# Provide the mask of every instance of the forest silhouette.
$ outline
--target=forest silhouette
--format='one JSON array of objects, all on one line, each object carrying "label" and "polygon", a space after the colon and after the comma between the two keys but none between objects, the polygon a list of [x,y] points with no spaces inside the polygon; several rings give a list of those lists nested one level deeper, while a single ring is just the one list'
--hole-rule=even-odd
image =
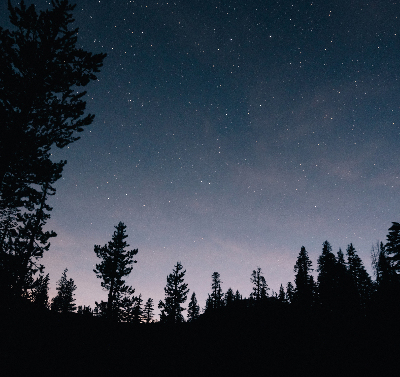
[{"label": "forest silhouette", "polygon": [[56,146],[61,148],[77,140],[76,134],[93,121],[94,115],[84,115],[86,91],[72,91],[72,87],[80,88],[95,80],[106,56],[76,48],[77,29],[71,30],[73,6],[64,0],[54,2],[51,11],[37,13],[34,6],[26,7],[23,0],[17,8],[9,3],[10,19],[15,31],[0,29],[1,77],[0,206],[0,324],[2,369],[12,371],[9,375],[23,375],[34,371],[55,376],[86,375],[157,375],[164,374],[185,375],[256,374],[287,375],[340,373],[344,375],[385,373],[395,366],[399,345],[398,319],[400,314],[400,224],[394,221],[389,229],[386,242],[377,243],[372,249],[375,280],[368,273],[353,244],[335,254],[327,240],[323,243],[321,253],[314,267],[305,247],[301,247],[294,265],[294,281],[282,284],[278,293],[271,292],[261,268],[257,267],[251,274],[252,292],[222,291],[220,273],[211,274],[210,292],[205,303],[199,303],[195,294],[186,283],[184,266],[179,260],[167,277],[164,300],[159,300],[160,317],[155,319],[153,298],[146,300],[124,281],[132,269],[138,249],[128,250],[126,227],[122,222],[117,224],[110,241],[103,246],[94,245],[94,252],[99,259],[94,271],[107,295],[107,301],[96,302],[95,307],[83,306],[76,307],[74,293],[76,286],[66,267],[57,285],[57,295],[51,300],[48,295],[49,277],[39,259],[50,249],[49,240],[57,234],[43,230],[52,210],[46,199],[55,193],[54,184],[61,176],[65,161],[52,162],[49,149]]}]

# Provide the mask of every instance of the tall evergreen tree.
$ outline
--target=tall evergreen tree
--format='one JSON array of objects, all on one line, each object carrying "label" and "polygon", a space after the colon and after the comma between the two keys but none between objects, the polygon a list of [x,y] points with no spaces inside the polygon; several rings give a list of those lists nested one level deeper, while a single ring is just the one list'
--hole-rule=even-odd
[{"label": "tall evergreen tree", "polygon": [[346,250],[347,256],[348,269],[351,281],[351,293],[358,308],[365,312],[370,301],[373,291],[373,287],[371,278],[367,272],[360,257],[358,256],[356,251],[354,247],[351,242]]},{"label": "tall evergreen tree", "polygon": [[220,278],[220,274],[218,272],[214,272],[212,275],[212,292],[210,296],[210,305],[212,309],[216,309],[221,307],[224,305],[223,294],[221,286],[222,282]]},{"label": "tall evergreen tree", "polygon": [[263,275],[259,266],[257,270],[253,270],[250,281],[253,285],[252,293],[251,293],[250,297],[255,300],[258,301],[265,299],[267,296],[267,292],[269,289],[264,276]]},{"label": "tall evergreen tree", "polygon": [[181,262],[177,262],[172,273],[168,275],[167,280],[167,284],[164,289],[165,293],[165,302],[160,300],[158,307],[161,309],[160,321],[173,324],[183,322],[184,320],[182,313],[186,309],[181,306],[187,299],[187,295],[189,291],[185,282],[184,284],[184,277],[186,272],[183,268]]},{"label": "tall evergreen tree", "polygon": [[14,8],[8,1],[8,9],[10,13],[10,21],[14,29],[10,31],[0,28],[0,54],[2,58],[0,73],[0,111],[1,127],[0,150],[0,191],[2,208],[24,206],[23,198],[32,195],[36,185],[46,180],[43,176],[48,176],[60,171],[65,162],[51,162],[50,150],[53,145],[62,148],[78,139],[74,133],[83,131],[84,127],[92,123],[94,116],[90,114],[84,116],[86,103],[83,99],[87,93],[80,88],[97,79],[96,74],[102,65],[106,54],[93,54],[77,47],[78,28],[71,28],[73,21],[72,13],[75,7],[66,0],[57,0],[52,3],[52,9],[37,13],[34,5],[26,7],[24,1]]},{"label": "tall evergreen tree", "polygon": [[387,236],[387,242],[385,246],[385,251],[395,271],[400,275],[400,223],[396,222],[393,222],[391,227],[389,228],[389,232]]},{"label": "tall evergreen tree", "polygon": [[192,322],[198,318],[200,314],[200,308],[198,304],[195,292],[193,292],[188,306],[188,322]]},{"label": "tall evergreen tree", "polygon": [[286,295],[285,297],[287,302],[289,303],[293,303],[294,296],[295,294],[295,290],[293,286],[292,282],[288,282],[287,285],[286,291]]},{"label": "tall evergreen tree", "polygon": [[129,246],[125,240],[129,236],[125,235],[126,227],[121,221],[116,227],[111,241],[102,247],[98,245],[94,245],[94,250],[98,258],[102,259],[101,263],[97,264],[95,269],[93,270],[98,278],[102,279],[101,285],[104,290],[108,291],[107,310],[106,316],[111,320],[115,321],[120,320],[121,308],[124,298],[126,303],[127,295],[132,296],[135,290],[131,287],[126,285],[124,277],[129,275],[132,271],[133,265],[137,261],[132,258],[138,253],[138,249],[129,250],[124,250]]},{"label": "tall evergreen tree", "polygon": [[141,293],[140,295],[135,298],[135,304],[134,302],[132,313],[132,317],[131,322],[135,323],[139,323],[142,321],[143,317],[143,310],[142,305],[143,301]]},{"label": "tall evergreen tree", "polygon": [[337,271],[338,273],[337,262],[335,256],[332,252],[332,248],[328,241],[324,241],[323,245],[322,252],[318,259],[318,273],[319,271],[317,282],[318,280],[318,300],[322,307],[330,311],[334,310],[337,300],[337,293],[338,295],[337,287]]},{"label": "tall evergreen tree", "polygon": [[80,89],[97,78],[94,73],[98,73],[106,54],[94,54],[76,47],[78,30],[70,28],[73,22],[72,13],[74,7],[65,0],[52,1],[52,9],[37,13],[34,4],[26,8],[24,0],[14,7],[8,2],[12,30],[7,30],[0,27],[0,54],[1,58],[0,79],[0,279],[0,292],[10,298],[29,297],[29,290],[34,289],[36,272],[44,270],[38,261],[49,247],[48,239],[57,234],[42,230],[49,217],[50,206],[46,203],[48,196],[56,193],[53,185],[60,177],[66,161],[52,162],[50,151],[52,147],[62,148],[78,139],[75,134],[93,121],[94,115],[84,115],[86,103],[83,99],[86,93]]},{"label": "tall evergreen tree", "polygon": [[154,299],[150,298],[146,301],[144,308],[143,313],[144,320],[146,324],[149,324],[152,320],[153,316],[154,306],[153,300]]},{"label": "tall evergreen tree", "polygon": [[392,310],[399,306],[400,290],[400,285],[399,276],[391,262],[390,258],[387,254],[385,246],[382,242],[376,244],[376,249],[373,247],[372,253],[373,265],[376,277],[374,298],[377,309],[385,311]]},{"label": "tall evergreen tree", "polygon": [[228,288],[227,292],[225,294],[224,302],[227,307],[231,306],[234,302],[235,300],[235,296],[233,291],[232,288]]},{"label": "tall evergreen tree", "polygon": [[65,269],[60,279],[57,283],[56,291],[58,291],[56,297],[53,298],[51,304],[51,310],[56,311],[63,314],[75,311],[76,307],[75,303],[74,292],[77,288],[75,284],[73,279],[67,279],[67,275],[68,269]]},{"label": "tall evergreen tree", "polygon": [[280,302],[286,302],[286,296],[284,288],[282,284],[281,283],[278,295],[278,298]]},{"label": "tall evergreen tree", "polygon": [[302,246],[294,268],[295,276],[295,286],[294,302],[298,305],[305,308],[312,306],[314,299],[314,281],[312,275],[309,273],[313,270],[311,269],[312,263],[304,246]]}]

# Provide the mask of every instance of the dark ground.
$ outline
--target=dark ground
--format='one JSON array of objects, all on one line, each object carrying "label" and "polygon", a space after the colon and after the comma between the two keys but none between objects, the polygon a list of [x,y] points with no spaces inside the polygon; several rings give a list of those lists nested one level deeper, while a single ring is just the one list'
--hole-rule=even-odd
[{"label": "dark ground", "polygon": [[29,310],[17,311],[3,310],[1,324],[1,344],[0,355],[1,369],[9,371],[4,376],[19,376],[32,374],[58,376],[137,376],[170,375],[185,376],[250,375],[288,376],[303,375],[383,375],[390,372],[397,365],[399,350],[398,323],[387,320],[383,316],[372,319],[323,318],[304,313],[292,313],[280,310],[273,313],[233,313],[199,319],[196,323],[171,326],[156,324],[109,324],[99,319],[75,314],[64,316],[48,312],[38,312]]}]

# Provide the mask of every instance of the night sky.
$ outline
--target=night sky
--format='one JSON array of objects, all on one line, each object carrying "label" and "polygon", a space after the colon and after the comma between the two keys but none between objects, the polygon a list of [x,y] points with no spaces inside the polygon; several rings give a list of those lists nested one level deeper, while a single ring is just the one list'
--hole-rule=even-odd
[{"label": "night sky", "polygon": [[[93,53],[104,52],[108,54],[97,81],[88,85],[87,110],[96,115],[94,122],[81,134],[81,139],[62,150],[54,150],[54,160],[68,159],[62,178],[56,184],[57,194],[49,200],[54,209],[48,227],[59,234],[42,260],[51,279],[50,298],[55,295],[55,286],[65,268],[76,283],[76,304],[91,305],[107,297],[93,271],[94,265],[100,262],[94,252],[94,245],[108,243],[119,220],[127,225],[128,243],[139,250],[133,270],[127,281],[145,301],[150,297],[157,303],[163,298],[166,279],[178,260],[183,264],[190,293],[195,291],[201,308],[211,290],[211,276],[214,271],[220,272],[224,293],[230,287],[247,298],[251,291],[250,277],[253,270],[260,266],[272,292],[294,280],[293,268],[302,244],[306,247],[315,268],[325,240],[330,242],[335,253],[352,242],[371,274],[371,247],[378,241],[384,241],[392,221],[399,221],[400,166],[399,161],[400,125],[400,4],[395,1],[201,1],[195,0],[155,1],[94,1],[78,1],[74,14],[79,31],[78,45]],[[0,25],[8,27],[6,0],[0,4]],[[42,10],[49,1],[34,1]]]}]

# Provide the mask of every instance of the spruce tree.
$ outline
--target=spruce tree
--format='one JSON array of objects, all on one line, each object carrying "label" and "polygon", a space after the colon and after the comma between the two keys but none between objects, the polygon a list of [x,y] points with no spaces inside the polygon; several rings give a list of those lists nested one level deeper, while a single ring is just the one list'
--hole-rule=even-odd
[{"label": "spruce tree", "polygon": [[212,309],[217,309],[223,306],[224,305],[223,294],[221,286],[222,282],[220,278],[220,274],[218,272],[214,272],[212,275],[212,292],[210,296],[210,305]]},{"label": "spruce tree", "polygon": [[293,303],[293,299],[295,294],[295,291],[292,282],[288,282],[287,285],[286,291],[286,295],[285,298],[288,303]]},{"label": "spruce tree", "polygon": [[233,291],[232,288],[228,288],[227,292],[225,294],[224,303],[225,301],[225,306],[229,307],[230,306],[234,303],[235,300],[235,296]]},{"label": "spruce tree", "polygon": [[318,300],[321,306],[325,309],[331,311],[333,310],[336,304],[337,288],[337,270],[337,262],[335,256],[332,252],[332,248],[328,241],[324,241],[323,245],[322,252],[318,259],[318,273],[319,271],[317,282],[318,280]]},{"label": "spruce tree", "polygon": [[181,306],[187,299],[187,295],[189,291],[185,282],[184,284],[184,277],[186,272],[183,268],[181,262],[177,262],[172,273],[168,275],[167,280],[167,284],[164,289],[165,295],[165,302],[160,300],[158,307],[161,309],[160,321],[172,324],[183,322],[184,320],[182,313],[186,309]]},{"label": "spruce tree", "polygon": [[301,307],[305,308],[309,308],[313,305],[314,297],[314,281],[312,275],[310,275],[312,263],[304,246],[302,246],[294,268],[295,276],[295,285],[294,302]]},{"label": "spruce tree", "polygon": [[[106,316],[113,321],[117,321],[121,319],[121,308],[123,304],[130,300],[134,292],[133,288],[125,284],[124,277],[129,275],[132,271],[133,265],[137,261],[132,258],[138,253],[138,249],[129,250],[124,250],[129,246],[125,240],[129,236],[125,235],[126,227],[121,221],[116,227],[111,241],[107,244],[103,246],[95,245],[94,250],[98,258],[102,259],[101,263],[97,264],[95,269],[93,270],[98,278],[102,279],[101,285],[104,290],[108,291],[108,299],[106,305]],[[101,307],[104,312],[105,304],[99,306],[99,311]]]},{"label": "spruce tree", "polygon": [[188,322],[192,322],[198,318],[200,314],[200,309],[197,300],[195,292],[193,292],[191,296],[190,301],[188,307]]},{"label": "spruce tree", "polygon": [[267,292],[269,289],[264,276],[263,275],[259,266],[257,270],[253,270],[250,281],[253,285],[252,293],[251,293],[250,297],[258,302],[266,298],[267,296]]},{"label": "spruce tree", "polygon": [[53,298],[51,304],[51,310],[58,312],[63,314],[68,313],[75,311],[76,307],[75,303],[74,292],[77,288],[75,284],[73,279],[67,279],[67,275],[68,269],[65,269],[60,279],[57,283],[56,291],[58,291],[56,297]]},{"label": "spruce tree", "polygon": [[0,79],[0,240],[0,292],[9,299],[18,299],[22,296],[29,297],[29,291],[35,288],[35,274],[44,270],[38,261],[49,247],[49,240],[56,233],[43,230],[52,208],[47,204],[47,197],[55,193],[54,183],[59,179],[66,161],[54,162],[51,157],[51,147],[62,148],[78,139],[76,134],[92,123],[94,115],[84,115],[86,103],[84,99],[87,92],[81,89],[95,79],[106,54],[94,54],[77,47],[78,28],[71,28],[73,22],[72,13],[75,7],[66,0],[51,1],[52,8],[38,13],[34,5],[27,7],[23,0],[15,8],[8,1],[8,9],[10,14],[11,30],[0,28],[0,54],[1,58]]},{"label": "spruce tree", "polygon": [[154,306],[153,300],[154,299],[150,298],[146,301],[143,312],[143,317],[146,324],[149,324],[152,320],[153,316]]},{"label": "spruce tree", "polygon": [[389,232],[387,236],[387,242],[385,246],[385,251],[395,271],[400,275],[400,223],[396,222],[393,222],[391,227],[389,228]]},{"label": "spruce tree", "polygon": [[92,123],[94,116],[90,114],[84,115],[86,104],[84,100],[86,93],[81,88],[97,78],[96,74],[102,65],[106,54],[94,54],[77,47],[78,28],[71,28],[74,21],[72,14],[75,7],[66,0],[52,1],[52,9],[37,12],[34,4],[26,8],[24,1],[14,8],[8,1],[8,9],[13,30],[0,29],[0,54],[2,61],[0,72],[0,111],[1,127],[0,150],[0,188],[1,208],[25,206],[24,197],[33,197],[36,189],[34,185],[39,185],[46,180],[44,176],[52,176],[55,172],[59,173],[66,161],[56,162],[51,161],[50,149],[54,146],[62,148],[78,139],[76,134]]},{"label": "spruce tree", "polygon": [[348,245],[346,252],[347,252],[347,259],[348,269],[351,281],[350,292],[352,295],[357,309],[361,309],[364,313],[367,309],[367,307],[371,299],[373,291],[373,286],[371,278],[367,272],[360,257],[358,256],[356,251],[352,243]]}]

